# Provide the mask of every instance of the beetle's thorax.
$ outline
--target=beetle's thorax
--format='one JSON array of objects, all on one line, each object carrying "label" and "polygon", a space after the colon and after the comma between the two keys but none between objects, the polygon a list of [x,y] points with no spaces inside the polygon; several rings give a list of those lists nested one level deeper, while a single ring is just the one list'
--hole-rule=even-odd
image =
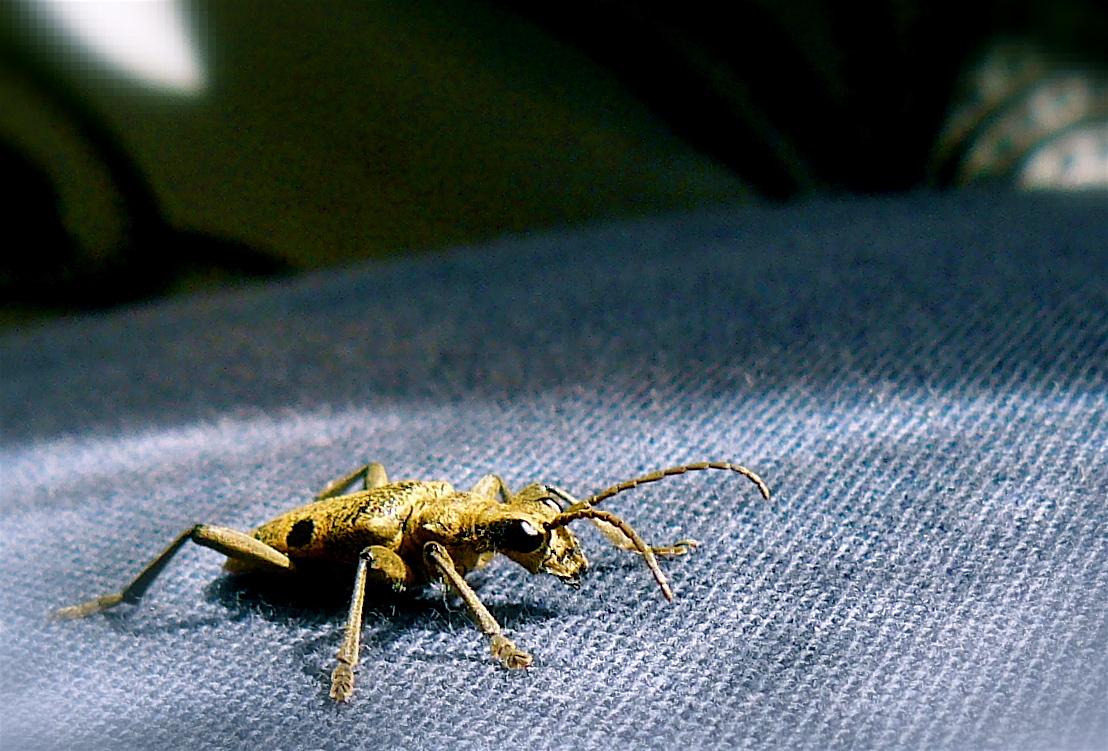
[{"label": "beetle's thorax", "polygon": [[[407,521],[405,538],[417,551],[431,541],[440,543],[449,551],[457,569],[464,574],[481,566],[498,553],[502,553],[533,573],[547,573],[574,584],[584,572],[587,565],[576,538],[564,527],[548,531],[545,525],[558,514],[556,508],[534,499],[517,496],[505,503],[487,496],[470,492],[457,492],[452,495],[421,504]],[[505,529],[515,531],[524,530],[535,538],[536,549],[517,550],[505,535]]]},{"label": "beetle's thorax", "polygon": [[488,506],[495,504],[488,499],[466,492],[457,491],[452,494],[430,500],[417,506],[405,524],[405,546],[415,555],[421,557],[424,546],[433,541],[444,545],[450,553],[457,569],[464,574],[482,564],[482,555],[488,552],[478,533],[479,521],[484,515]]}]

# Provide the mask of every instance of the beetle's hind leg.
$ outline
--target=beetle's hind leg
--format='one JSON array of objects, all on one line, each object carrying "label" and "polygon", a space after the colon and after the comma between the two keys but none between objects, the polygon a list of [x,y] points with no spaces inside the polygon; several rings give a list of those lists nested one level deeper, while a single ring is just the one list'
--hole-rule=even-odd
[{"label": "beetle's hind leg", "polygon": [[425,555],[461,597],[478,622],[479,628],[489,637],[490,651],[504,666],[511,668],[525,668],[533,664],[531,655],[521,650],[503,634],[499,624],[478,597],[476,593],[457,570],[446,548],[439,543],[431,541],[424,548]]},{"label": "beetle's hind leg", "polygon": [[345,476],[328,483],[314,498],[317,502],[346,494],[355,483],[361,480],[365,490],[370,490],[390,484],[384,465],[376,462],[371,462],[357,469]]},{"label": "beetle's hind leg", "polygon": [[91,601],[60,609],[51,614],[56,619],[71,619],[85,617],[111,608],[123,603],[137,603],[153,582],[185,542],[192,541],[202,546],[211,548],[233,559],[263,570],[288,571],[292,566],[287,556],[253,537],[232,529],[207,525],[195,525],[181,534],[149,564],[121,592],[102,596]]}]

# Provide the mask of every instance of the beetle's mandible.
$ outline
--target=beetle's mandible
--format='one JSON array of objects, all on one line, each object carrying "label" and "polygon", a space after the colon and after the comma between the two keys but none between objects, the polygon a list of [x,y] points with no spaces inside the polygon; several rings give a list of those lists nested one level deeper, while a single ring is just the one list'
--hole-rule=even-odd
[{"label": "beetle's mandible", "polygon": [[[362,614],[367,587],[386,587],[398,592],[441,580],[457,591],[489,640],[491,652],[507,668],[525,668],[533,658],[512,643],[463,577],[501,552],[532,573],[546,573],[575,586],[587,568],[587,560],[568,524],[579,519],[590,519],[615,546],[640,554],[667,600],[674,596],[655,557],[685,554],[698,544],[691,539],[660,547],[647,546],[631,525],[616,515],[595,507],[599,502],[638,485],[689,472],[712,469],[738,472],[751,480],[767,500],[770,492],[758,475],[741,466],[713,461],[674,467],[626,481],[580,501],[552,485],[532,484],[514,495],[498,475],[486,475],[468,492],[457,491],[447,482],[402,481],[390,484],[383,466],[373,462],[329,484],[308,504],[292,510],[246,534],[228,528],[199,524],[183,532],[122,591],[53,612],[55,619],[81,618],[123,603],[136,603],[180,547],[189,540],[227,555],[226,568],[233,572],[259,571],[315,577],[354,576],[354,585],[343,640],[332,677],[331,697],[341,702],[350,700],[361,642]],[[364,489],[347,492],[360,481]]]}]

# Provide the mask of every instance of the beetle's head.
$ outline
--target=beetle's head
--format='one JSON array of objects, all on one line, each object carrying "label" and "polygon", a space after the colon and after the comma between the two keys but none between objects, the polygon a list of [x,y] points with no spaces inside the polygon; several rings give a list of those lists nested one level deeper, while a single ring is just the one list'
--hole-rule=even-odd
[{"label": "beetle's head", "polygon": [[[668,601],[673,599],[673,592],[656,559],[656,553],[669,550],[650,548],[629,524],[614,514],[595,507],[598,503],[643,484],[686,473],[711,469],[732,471],[744,475],[756,485],[765,499],[770,497],[770,490],[757,475],[742,466],[720,462],[700,462],[661,470],[616,484],[579,502],[556,487],[539,484],[529,486],[508,501],[488,509],[480,527],[485,543],[483,552],[495,550],[508,556],[533,573],[549,573],[574,586],[588,567],[575,536],[566,528],[568,524],[581,519],[591,519],[615,546],[638,551]],[[685,541],[674,547],[686,550],[694,545],[695,541]],[[492,487],[478,484],[487,491]]]},{"label": "beetle's head", "polygon": [[577,586],[587,569],[587,562],[573,533],[565,525],[549,529],[547,524],[561,513],[564,505],[572,503],[573,499],[556,488],[537,484],[526,487],[505,504],[498,504],[494,509],[495,517],[488,520],[485,525],[492,547],[533,573],[549,574],[572,586]]}]

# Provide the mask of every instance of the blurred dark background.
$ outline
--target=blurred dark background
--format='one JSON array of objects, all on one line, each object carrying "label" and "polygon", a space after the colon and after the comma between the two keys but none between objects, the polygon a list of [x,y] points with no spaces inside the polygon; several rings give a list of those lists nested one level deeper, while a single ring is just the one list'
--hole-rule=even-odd
[{"label": "blurred dark background", "polygon": [[[359,259],[438,249],[510,233],[750,200],[788,201],[816,193],[875,193],[988,182],[1019,189],[1108,186],[1108,9],[1092,0],[922,0],[686,2],[499,2],[342,0],[166,3],[195,49],[195,70],[172,84],[123,73],[52,24],[57,12],[26,0],[4,5],[0,30],[0,210],[5,229],[0,266],[0,304],[7,327],[57,313],[101,309],[179,292],[355,262]],[[116,20],[122,34],[145,38],[146,30]]]}]

